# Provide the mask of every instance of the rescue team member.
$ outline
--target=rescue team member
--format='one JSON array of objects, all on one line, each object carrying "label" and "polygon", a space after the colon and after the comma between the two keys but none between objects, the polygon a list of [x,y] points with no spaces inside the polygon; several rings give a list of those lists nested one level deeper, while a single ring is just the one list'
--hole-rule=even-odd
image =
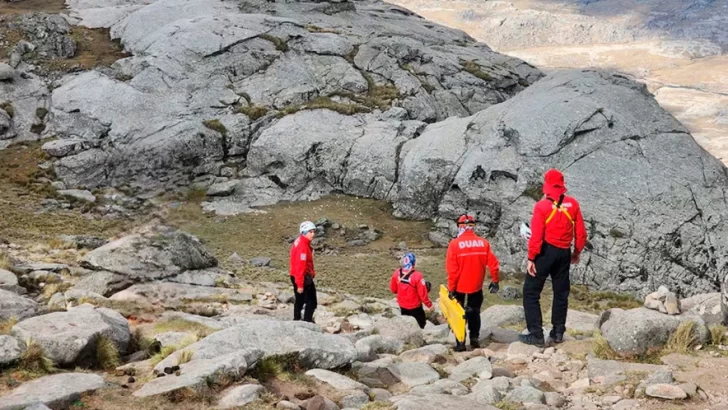
[{"label": "rescue team member", "polygon": [[[540,303],[540,296],[547,278],[551,275],[553,290],[552,321],[551,339],[556,343],[563,342],[570,289],[570,264],[577,264],[587,241],[585,226],[579,204],[574,198],[565,195],[566,191],[563,174],[554,168],[545,173],[544,178],[543,191],[545,198],[535,204],[531,222],[531,236],[528,243],[528,252],[527,273],[523,287],[525,315],[529,334],[519,336],[520,342],[543,347],[544,341]],[[570,251],[574,240],[574,253]]]},{"label": "rescue team member", "polygon": [[309,322],[313,322],[313,318],[314,312],[317,306],[317,298],[314,280],[315,275],[311,242],[315,236],[316,228],[315,224],[309,221],[306,221],[300,224],[300,235],[294,242],[291,248],[290,255],[290,275],[294,290],[295,297],[294,308],[294,320],[301,320],[301,311],[305,308],[303,320]]},{"label": "rescue team member", "polygon": [[[470,343],[472,348],[479,348],[479,339],[481,323],[480,314],[483,301],[483,286],[486,266],[490,272],[491,280],[489,287],[491,293],[496,293],[499,289],[499,261],[492,252],[488,241],[476,235],[474,229],[476,222],[474,217],[470,215],[461,215],[457,221],[458,229],[458,237],[452,240],[448,247],[446,261],[446,268],[448,276],[448,287],[451,298],[455,298],[465,310],[470,336]],[[458,341],[454,351],[466,351],[465,343]]]},{"label": "rescue team member", "polygon": [[397,295],[397,301],[401,311],[401,315],[414,317],[423,330],[426,325],[426,315],[422,305],[423,304],[427,307],[428,311],[432,309],[433,305],[428,296],[429,289],[428,284],[424,279],[422,273],[415,270],[415,265],[416,259],[414,253],[408,253],[404,255],[401,264],[402,266],[393,273],[390,284],[390,290]]}]

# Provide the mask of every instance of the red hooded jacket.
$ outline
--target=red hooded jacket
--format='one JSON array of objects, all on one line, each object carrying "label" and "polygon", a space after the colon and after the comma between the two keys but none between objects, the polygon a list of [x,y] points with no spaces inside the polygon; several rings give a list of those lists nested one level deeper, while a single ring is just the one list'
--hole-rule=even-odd
[{"label": "red hooded jacket", "polygon": [[414,309],[419,307],[424,303],[428,308],[432,308],[433,304],[430,300],[423,275],[418,271],[412,271],[410,275],[404,280],[400,280],[400,275],[401,269],[397,269],[393,274],[390,284],[391,291],[397,295],[397,301],[400,307],[406,309]]},{"label": "red hooded jacket", "polygon": [[452,240],[448,247],[446,262],[446,268],[448,275],[448,290],[468,294],[482,290],[487,266],[492,282],[499,282],[499,261],[493,253],[488,241],[476,235],[472,230],[468,229],[457,238]]},{"label": "red hooded jacket", "polygon": [[[563,174],[557,170],[551,169],[545,175],[543,190],[546,198],[535,204],[531,224],[531,237],[528,244],[528,260],[533,261],[540,254],[544,242],[556,247],[568,250],[574,240],[574,255],[579,255],[583,250],[587,241],[587,234],[579,203],[575,198],[565,195],[566,191]],[[554,202],[558,202],[560,195],[564,195],[561,205],[561,209],[557,209]]]},{"label": "red hooded jacket", "polygon": [[300,235],[294,242],[291,248],[290,255],[290,276],[294,276],[297,288],[304,288],[304,278],[306,274],[313,278],[315,275],[312,249],[310,244],[310,240],[303,235]]}]

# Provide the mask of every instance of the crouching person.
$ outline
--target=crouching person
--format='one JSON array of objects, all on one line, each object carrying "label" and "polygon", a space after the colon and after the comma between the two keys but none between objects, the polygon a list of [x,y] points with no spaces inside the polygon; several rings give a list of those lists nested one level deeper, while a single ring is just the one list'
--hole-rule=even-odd
[{"label": "crouching person", "polygon": [[425,328],[427,320],[423,304],[427,307],[428,311],[432,309],[433,305],[428,296],[429,288],[428,284],[424,279],[422,273],[415,270],[415,255],[412,253],[407,253],[402,260],[402,266],[393,273],[390,285],[391,292],[397,294],[397,301],[403,316],[411,316],[415,318],[421,328]]}]

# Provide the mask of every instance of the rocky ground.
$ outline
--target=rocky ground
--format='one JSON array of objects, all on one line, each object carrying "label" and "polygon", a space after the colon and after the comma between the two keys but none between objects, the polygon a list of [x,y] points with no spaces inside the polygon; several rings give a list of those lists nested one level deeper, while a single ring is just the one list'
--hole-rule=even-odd
[{"label": "rocky ground", "polygon": [[434,21],[463,30],[501,52],[521,58],[545,70],[596,67],[619,70],[647,84],[659,103],[686,125],[704,148],[724,162],[728,161],[728,117],[724,108],[727,102],[728,42],[728,2],[722,1],[555,1],[520,0],[479,2],[462,1],[396,0],[395,4],[404,6]]},{"label": "rocky ground", "polygon": [[[293,295],[286,282],[261,282],[219,267],[218,261],[197,238],[163,225],[145,225],[107,243],[104,239],[76,238],[76,262],[69,265],[31,261],[16,243],[2,245],[4,270],[0,270],[0,362],[4,371],[0,385],[0,409],[19,409],[42,404],[54,409],[73,408],[116,409],[132,407],[144,409],[244,408],[249,409],[434,409],[462,406],[474,409],[551,409],[722,408],[728,404],[725,376],[728,365],[726,328],[721,325],[720,293],[679,300],[666,287],[646,297],[645,307],[613,308],[597,314],[570,309],[565,344],[536,348],[516,342],[525,320],[522,306],[500,304],[507,295],[518,302],[519,294],[506,289],[483,307],[480,340],[483,348],[461,353],[452,353],[453,337],[436,309],[423,331],[412,318],[399,316],[393,299],[357,296],[322,287],[314,325],[290,321]],[[270,259],[241,260],[239,264],[265,266]],[[599,294],[591,302],[599,305]]]}]

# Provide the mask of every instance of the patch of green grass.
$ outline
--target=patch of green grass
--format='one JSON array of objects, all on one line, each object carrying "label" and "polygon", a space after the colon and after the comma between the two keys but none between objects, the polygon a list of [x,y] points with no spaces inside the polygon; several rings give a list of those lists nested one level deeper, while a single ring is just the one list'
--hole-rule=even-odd
[{"label": "patch of green grass", "polygon": [[250,373],[251,376],[260,381],[263,382],[279,376],[285,373],[300,373],[303,368],[298,361],[298,354],[286,354],[284,355],[271,356],[260,359]]},{"label": "patch of green grass", "polygon": [[14,118],[15,113],[13,105],[9,102],[2,102],[4,103],[0,103],[0,109],[3,109],[8,115],[11,119]]},{"label": "patch of green grass", "polygon": [[151,357],[150,362],[153,366],[155,366],[165,359],[178,350],[176,346],[165,346],[161,348],[160,352]]},{"label": "patch of green grass", "polygon": [[54,372],[55,370],[53,363],[46,355],[42,346],[38,343],[31,339],[27,339],[25,342],[26,348],[19,359],[18,368],[23,371],[42,374],[46,374]]},{"label": "patch of green grass", "polygon": [[611,228],[609,232],[610,236],[616,239],[622,238],[626,235],[625,234],[616,228]]},{"label": "patch of green grass", "polygon": [[360,409],[362,410],[394,410],[395,408],[393,404],[388,402],[383,402],[380,401],[376,402],[371,402],[365,405]]},{"label": "patch of green grass", "polygon": [[262,34],[257,37],[259,37],[268,41],[274,44],[276,49],[279,51],[283,52],[287,52],[289,50],[288,45],[286,41],[280,38],[267,34]]},{"label": "patch of green grass", "polygon": [[[710,327],[711,339],[711,344],[715,346],[724,344],[726,338],[725,334],[728,329],[726,326],[720,325],[714,325]],[[1,335],[1,330],[0,333]]]},{"label": "patch of green grass", "polygon": [[460,60],[460,63],[464,70],[469,73],[482,80],[487,81],[492,81],[493,77],[489,74],[483,71],[481,66],[474,61],[464,60]]},{"label": "patch of green grass", "polygon": [[211,120],[204,120],[203,123],[204,126],[223,135],[227,135],[227,130],[225,126],[217,119],[213,119]]},{"label": "patch of green grass", "polygon": [[503,400],[496,403],[493,406],[501,410],[520,410],[523,408],[520,404],[509,401]]},{"label": "patch of green grass", "polygon": [[372,111],[369,108],[355,104],[338,102],[334,101],[328,97],[318,97],[313,100],[303,104],[291,106],[289,106],[280,111],[278,115],[280,117],[293,114],[302,110],[326,109],[345,115],[353,115],[359,113],[364,113]]},{"label": "patch of green grass", "polygon": [[15,317],[10,317],[9,319],[0,322],[0,335],[9,335],[11,330],[14,325],[18,323],[18,319]]},{"label": "patch of green grass", "polygon": [[617,360],[621,358],[619,354],[612,349],[607,340],[600,332],[596,332],[596,333],[592,342],[592,349],[595,355],[599,358],[605,360]]},{"label": "patch of green grass", "polygon": [[266,115],[268,111],[267,107],[255,105],[249,105],[247,106],[241,106],[237,108],[237,112],[245,114],[251,121],[255,121],[260,118]]},{"label": "patch of green grass", "polygon": [[129,351],[132,352],[144,351],[150,357],[159,352],[159,343],[152,338],[145,336],[141,329],[137,328],[132,333],[129,347]]},{"label": "patch of green grass", "polygon": [[525,320],[517,323],[505,324],[507,325],[500,326],[503,328],[513,330],[519,332],[523,331],[524,328],[525,330],[527,326]]},{"label": "patch of green grass", "polygon": [[570,308],[583,311],[595,313],[600,313],[604,310],[615,308],[619,308],[627,310],[641,307],[642,303],[629,294],[620,294],[608,291],[590,291],[587,286],[576,285],[571,287],[570,300]]},{"label": "patch of green grass", "polygon": [[181,332],[194,334],[199,338],[204,338],[215,332],[215,330],[203,324],[179,318],[175,318],[167,321],[156,323],[153,328],[154,335],[169,332]]},{"label": "patch of green grass", "polygon": [[577,337],[590,338],[594,337],[597,331],[596,330],[592,330],[586,331],[574,329],[567,329],[566,334],[572,337],[577,338]]},{"label": "patch of green grass", "polygon": [[105,370],[112,370],[121,365],[121,362],[119,352],[114,342],[105,336],[100,336],[96,342],[96,353],[97,361],[100,367]]},{"label": "patch of green grass", "polygon": [[676,330],[670,337],[664,349],[665,352],[676,353],[684,353],[693,352],[693,348],[699,340],[695,322],[689,321],[681,322]]}]

